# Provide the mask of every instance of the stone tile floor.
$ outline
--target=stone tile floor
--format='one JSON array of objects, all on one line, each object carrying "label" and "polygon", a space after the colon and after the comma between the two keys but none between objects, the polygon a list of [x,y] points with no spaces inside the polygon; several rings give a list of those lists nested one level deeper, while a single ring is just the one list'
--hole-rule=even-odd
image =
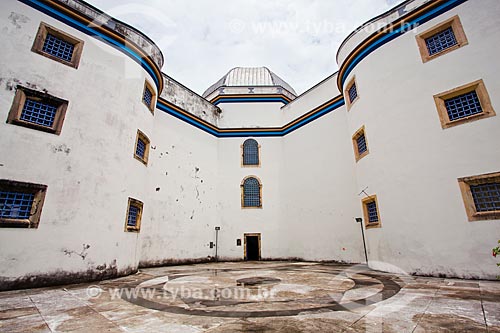
[{"label": "stone tile floor", "polygon": [[138,273],[127,277],[87,284],[4,292],[0,293],[0,332],[305,332],[500,332],[500,282],[418,277],[389,274],[371,271],[364,266],[310,263],[270,262],[244,262],[240,263],[216,263],[143,269]]}]

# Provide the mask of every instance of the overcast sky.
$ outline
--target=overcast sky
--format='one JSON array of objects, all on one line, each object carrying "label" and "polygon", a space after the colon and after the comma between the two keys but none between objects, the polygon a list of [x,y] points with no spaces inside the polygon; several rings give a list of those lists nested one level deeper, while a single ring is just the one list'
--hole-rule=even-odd
[{"label": "overcast sky", "polygon": [[90,3],[111,15],[137,28],[154,40],[163,52],[165,63],[162,71],[200,94],[233,67],[251,67],[266,66],[290,84],[299,94],[311,87],[338,69],[335,58],[338,47],[347,35],[361,24],[401,2],[402,0],[244,0],[219,1],[197,0],[144,0],[140,1],[106,0],[86,0]]}]

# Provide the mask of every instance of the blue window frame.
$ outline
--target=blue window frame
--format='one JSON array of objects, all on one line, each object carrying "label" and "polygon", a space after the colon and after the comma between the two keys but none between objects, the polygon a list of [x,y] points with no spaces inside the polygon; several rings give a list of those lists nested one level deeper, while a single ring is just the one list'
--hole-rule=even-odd
[{"label": "blue window frame", "polygon": [[353,83],[348,90],[349,100],[350,103],[353,103],[354,101],[358,96],[357,90],[356,83]]},{"label": "blue window frame", "polygon": [[477,212],[481,212],[500,211],[500,183],[484,183],[486,184],[472,185],[470,187],[471,192]]},{"label": "blue window frame", "polygon": [[369,223],[375,223],[379,222],[379,218],[378,213],[376,201],[370,201],[370,202],[365,203],[367,212],[368,220]]},{"label": "blue window frame", "polygon": [[250,177],[245,179],[243,185],[243,207],[261,207],[261,192],[260,190],[261,186],[259,181],[256,178]]},{"label": "blue window frame", "polygon": [[136,151],[136,155],[140,157],[142,159],[144,159],[145,155],[146,148],[146,144],[140,137],[137,142]]},{"label": "blue window frame", "polygon": [[71,62],[73,55],[75,45],[69,42],[55,36],[49,33],[48,33],[45,40],[42,50],[46,53],[65,61]]},{"label": "blue window frame", "polygon": [[14,191],[8,191],[0,190],[0,218],[15,219],[29,219],[30,216],[35,195],[34,193],[26,193]]},{"label": "blue window frame", "polygon": [[358,154],[360,155],[364,153],[368,150],[364,133],[361,133],[356,139],[357,148],[358,150]]},{"label": "blue window frame", "polygon": [[21,120],[35,124],[49,128],[53,127],[58,107],[59,106],[52,105],[43,101],[27,98],[24,105],[20,116],[20,120]]},{"label": "blue window frame", "polygon": [[478,96],[475,90],[467,93],[445,100],[445,105],[450,121],[452,121],[468,117],[472,115],[478,114],[483,112],[483,110]]},{"label": "blue window frame", "polygon": [[436,34],[425,39],[425,42],[430,56],[434,55],[443,51],[458,44],[458,43],[453,30],[452,27],[450,27]]},{"label": "blue window frame", "polygon": [[254,166],[259,165],[259,146],[257,141],[253,139],[247,139],[243,144],[243,165],[249,166],[253,165]]}]

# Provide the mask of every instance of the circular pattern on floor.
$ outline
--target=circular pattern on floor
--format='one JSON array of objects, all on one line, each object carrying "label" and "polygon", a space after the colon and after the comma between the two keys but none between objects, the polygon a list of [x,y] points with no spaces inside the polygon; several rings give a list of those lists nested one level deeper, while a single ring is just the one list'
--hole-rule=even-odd
[{"label": "circular pattern on floor", "polygon": [[387,299],[398,293],[401,287],[398,278],[367,270],[362,270],[348,266],[303,263],[305,264],[288,264],[241,267],[233,269],[229,268],[216,269],[204,268],[192,268],[170,272],[166,275],[143,281],[126,287],[132,289],[133,293],[122,293],[123,299],[137,305],[156,310],[179,314],[221,317],[265,317],[292,316],[304,313],[332,311],[347,311],[374,304]]}]

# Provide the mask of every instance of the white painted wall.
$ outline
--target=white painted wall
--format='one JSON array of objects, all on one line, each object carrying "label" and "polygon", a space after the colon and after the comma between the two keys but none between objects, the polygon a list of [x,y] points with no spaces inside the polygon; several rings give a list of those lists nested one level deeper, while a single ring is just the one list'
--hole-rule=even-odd
[{"label": "white painted wall", "polygon": [[[48,185],[48,189],[38,229],[0,228],[0,276],[5,279],[23,278],[32,275],[49,275],[57,279],[71,273],[86,274],[86,272],[98,273],[103,271],[103,265],[122,273],[133,271],[138,266],[140,245],[139,234],[124,232],[127,199],[130,195],[147,203],[149,194],[145,182],[148,170],[133,157],[137,128],[149,134],[153,128],[154,118],[141,100],[146,74],[137,64],[116,50],[16,1],[6,1],[1,4],[0,29],[8,45],[0,49],[0,111],[1,157],[0,178]],[[49,94],[68,100],[69,104],[60,136],[5,123],[15,94],[14,85],[19,84],[39,90],[46,89]],[[41,20],[85,41],[80,66],[77,70],[32,52],[31,48]],[[76,254],[83,250],[83,244],[90,245],[84,260]]]},{"label": "white painted wall", "polygon": [[217,105],[222,111],[219,121],[219,128],[245,128],[268,127],[279,127],[283,125],[281,108],[283,103],[274,103],[267,102],[263,103],[257,102],[251,102],[249,103],[221,103]]},{"label": "white painted wall", "polygon": [[491,254],[491,249],[497,242],[500,232],[499,220],[468,222],[458,183],[456,178],[500,171],[500,120],[498,116],[442,130],[433,98],[434,95],[482,78],[490,95],[493,106],[498,113],[500,106],[500,68],[498,64],[500,50],[497,46],[500,22],[497,14],[500,10],[500,2],[492,0],[471,0],[422,26],[418,31],[423,31],[455,15],[459,15],[469,42],[466,46],[424,64],[421,60],[414,33],[408,33],[378,50],[362,61],[350,75],[356,75],[360,98],[348,113],[348,122],[351,135],[364,124],[370,154],[357,163],[355,168],[360,190],[368,186],[368,194],[377,194],[383,228],[367,230],[371,267],[383,270],[396,270],[392,265],[411,273],[437,275],[442,274],[464,277],[493,277],[499,273]]}]

